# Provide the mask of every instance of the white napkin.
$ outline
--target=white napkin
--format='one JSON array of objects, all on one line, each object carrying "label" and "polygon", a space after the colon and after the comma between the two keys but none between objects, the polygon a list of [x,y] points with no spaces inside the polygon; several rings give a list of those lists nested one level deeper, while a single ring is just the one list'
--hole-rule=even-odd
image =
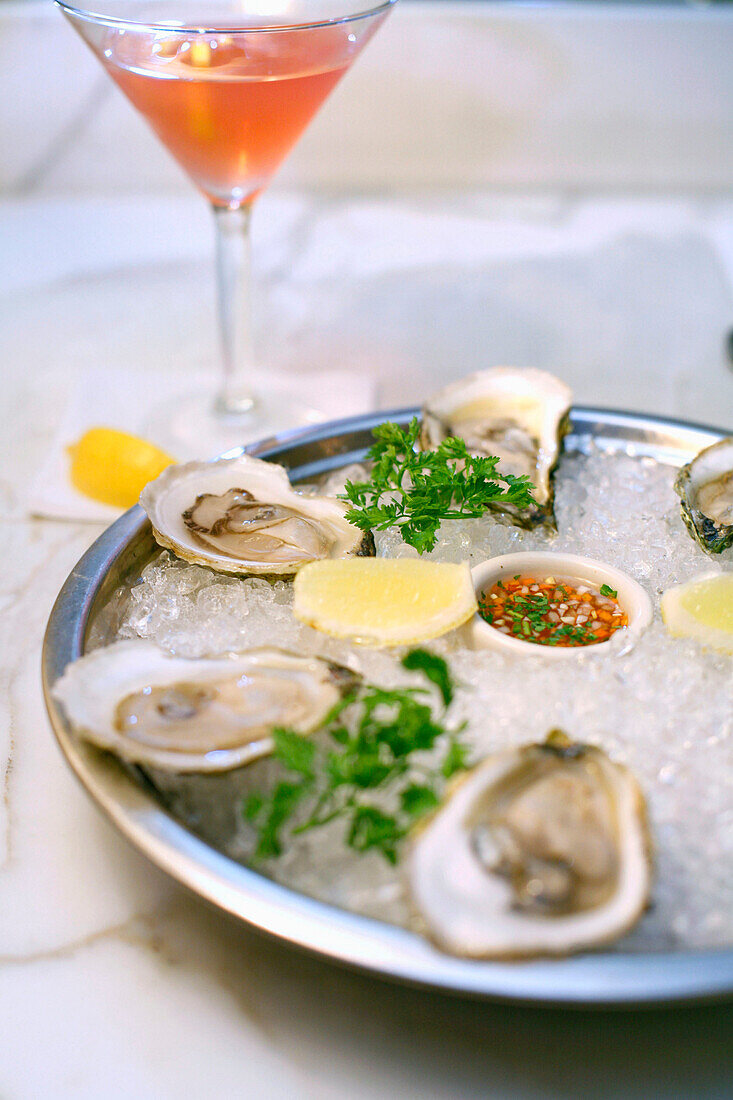
[{"label": "white napkin", "polygon": [[[225,442],[206,453],[181,443],[176,444],[155,430],[155,409],[161,410],[182,396],[181,373],[147,375],[136,371],[94,369],[85,373],[74,386],[49,450],[32,483],[28,501],[28,512],[34,516],[79,522],[111,523],[123,510],[90,499],[75,490],[69,479],[70,461],[66,448],[80,438],[90,427],[108,427],[139,435],[169,451],[179,461],[211,458],[232,445]],[[302,401],[309,411],[309,422],[316,422],[371,411],[376,403],[376,381],[360,372],[329,371],[295,375],[269,374],[262,386],[270,396],[286,393]],[[236,441],[241,444],[292,427],[291,423],[253,424],[248,435],[244,430]],[[211,375],[187,376],[184,393],[211,387]]]}]

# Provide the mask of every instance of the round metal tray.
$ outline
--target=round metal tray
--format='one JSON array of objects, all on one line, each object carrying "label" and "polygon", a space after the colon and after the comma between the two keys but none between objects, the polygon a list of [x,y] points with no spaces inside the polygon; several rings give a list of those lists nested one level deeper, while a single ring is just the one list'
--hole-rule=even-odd
[{"label": "round metal tray", "polygon": [[[43,656],[43,680],[48,713],[64,756],[92,798],[128,839],[161,869],[219,908],[278,939],[337,962],[395,980],[475,997],[559,1005],[638,1005],[727,998],[733,994],[733,950],[633,954],[599,952],[562,960],[502,963],[466,961],[442,954],[420,937],[398,927],[343,911],[296,893],[227,858],[175,821],[116,759],[76,739],[49,691],[68,663],[82,654],[92,621],[121,582],[137,575],[155,549],[148,520],[138,506],[126,513],[98,539],[69,576],[57,600],[48,623]],[[650,456],[678,465],[725,434],[712,429],[657,418],[591,409],[574,409],[566,448],[578,451],[591,441],[606,449]],[[411,409],[352,418],[278,436],[246,449],[287,466],[294,480],[307,480],[362,457],[371,440],[371,428],[386,418],[406,424],[416,410]]]}]

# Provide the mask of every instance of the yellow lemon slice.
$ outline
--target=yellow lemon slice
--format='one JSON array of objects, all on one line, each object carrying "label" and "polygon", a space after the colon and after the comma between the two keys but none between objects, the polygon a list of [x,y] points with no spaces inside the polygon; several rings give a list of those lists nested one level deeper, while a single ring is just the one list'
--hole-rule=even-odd
[{"label": "yellow lemon slice", "polygon": [[702,576],[667,590],[663,595],[661,603],[662,617],[670,633],[678,637],[692,637],[716,649],[733,654],[733,572]]},{"label": "yellow lemon slice", "polygon": [[299,620],[333,636],[350,638],[365,645],[388,646],[418,643],[440,636],[467,621],[478,609],[468,563],[448,564],[406,559],[350,558],[315,562],[306,565],[295,577],[293,612]]},{"label": "yellow lemon slice", "polygon": [[144,486],[176,460],[148,441],[124,432],[104,427],[96,427],[87,431],[78,441],[67,448],[71,459],[70,480],[77,491],[93,499],[112,506],[127,509],[136,503]]}]

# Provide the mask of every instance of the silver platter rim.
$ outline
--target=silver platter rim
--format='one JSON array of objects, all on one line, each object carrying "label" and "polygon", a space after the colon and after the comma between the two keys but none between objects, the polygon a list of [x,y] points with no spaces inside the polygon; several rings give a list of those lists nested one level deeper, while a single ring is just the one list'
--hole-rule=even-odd
[{"label": "silver platter rim", "polygon": [[[536,1005],[575,1007],[637,1007],[728,999],[733,996],[733,949],[684,952],[634,953],[591,953],[567,959],[504,963],[463,960],[442,954],[421,938],[401,928],[341,910],[292,891],[231,860],[202,841],[166,813],[116,759],[75,739],[50,690],[67,664],[82,654],[91,619],[126,571],[144,561],[152,542],[146,517],[137,505],[107,529],[85,554],[65,582],[49,618],[43,648],[43,688],[50,721],[64,757],[92,799],[130,843],[175,880],[225,912],[277,940],[373,976],[463,996]],[[573,408],[567,449],[576,450],[591,442],[605,449],[649,456],[678,465],[727,432],[672,419],[592,408]],[[420,410],[410,408],[359,416],[284,433],[249,446],[245,450],[291,467],[294,477],[305,479],[357,459],[369,442],[372,427],[388,419],[404,424]]]}]

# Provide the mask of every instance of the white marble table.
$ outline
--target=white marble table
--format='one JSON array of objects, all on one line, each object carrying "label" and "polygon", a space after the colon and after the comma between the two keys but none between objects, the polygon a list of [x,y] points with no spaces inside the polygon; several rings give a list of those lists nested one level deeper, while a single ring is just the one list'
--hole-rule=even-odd
[{"label": "white marble table", "polygon": [[[0,1091],[3,1100],[228,1097],[366,1100],[380,1098],[716,1097],[730,1096],[733,1011],[722,1006],[630,1014],[555,1012],[460,1002],[350,974],[272,944],[225,919],[179,889],[125,845],[77,787],[55,747],[41,702],[38,661],[45,622],[60,584],[99,529],[27,518],[24,505],[28,482],[53,431],[72,380],[91,364],[196,367],[213,360],[213,330],[209,307],[208,226],[202,204],[193,198],[7,200],[0,204],[0,250],[15,260],[0,276],[2,444],[0,523],[3,544],[0,725]],[[503,198],[475,191],[461,197],[332,197],[277,193],[264,199],[258,243],[275,335],[287,340],[290,355],[371,372],[380,380],[382,405],[415,401],[428,386],[473,367],[507,359],[550,367],[573,383],[579,400],[681,415],[733,426],[733,376],[726,366],[721,341],[733,318],[733,201],[720,199]]]}]

